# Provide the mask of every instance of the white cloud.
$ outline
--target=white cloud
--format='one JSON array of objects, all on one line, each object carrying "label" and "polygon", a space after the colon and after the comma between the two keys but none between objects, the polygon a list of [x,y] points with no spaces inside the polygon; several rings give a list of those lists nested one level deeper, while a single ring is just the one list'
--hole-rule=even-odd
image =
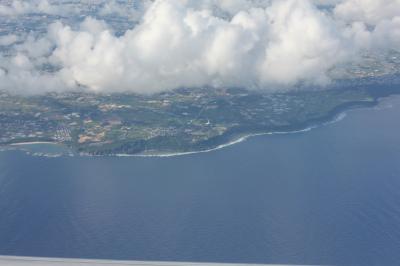
[{"label": "white cloud", "polygon": [[330,81],[327,73],[336,63],[344,61],[347,56],[347,51],[344,46],[345,42],[339,32],[336,32],[335,23],[315,7],[310,2],[304,1],[284,1],[282,2],[276,2],[268,9],[269,19],[274,22],[270,25],[271,32],[269,36],[266,51],[266,59],[262,64],[261,79],[266,82],[273,81],[279,84],[287,84],[292,85],[299,81],[313,82],[321,85]]},{"label": "white cloud", "polygon": [[19,39],[17,35],[13,34],[7,34],[9,35],[0,36],[0,46],[6,46],[16,43],[18,40]]},{"label": "white cloud", "polygon": [[351,25],[345,30],[352,32],[354,41],[357,46],[365,50],[382,51],[392,49],[400,51],[400,0],[346,0],[335,7],[334,12],[335,17],[337,20]]},{"label": "white cloud", "polygon": [[37,0],[27,1],[17,0],[13,0],[8,4],[0,4],[0,15],[7,16],[14,16],[21,15],[29,13],[39,13],[54,14],[58,14],[66,11],[59,9],[59,5],[53,5],[47,0]]},{"label": "white cloud", "polygon": [[[28,36],[23,44],[15,45],[15,56],[1,59],[0,88],[19,90],[44,91],[77,88],[77,84],[94,91],[128,91],[148,93],[180,87],[217,86],[239,86],[263,88],[275,88],[292,86],[301,83],[324,85],[331,81],[330,70],[353,60],[360,52],[390,49],[400,50],[400,13],[398,0],[335,0],[331,1],[285,0],[260,1],[240,0],[201,0],[156,0],[142,7],[143,15],[139,15],[140,23],[120,36],[116,36],[106,22],[87,17],[77,29],[58,22],[49,26],[48,32],[42,37]],[[107,4],[101,3],[100,15],[117,13],[128,17],[131,11],[123,11],[121,1],[112,1]],[[319,10],[316,5],[335,5],[332,13]],[[55,69],[50,73],[42,71],[40,67],[50,64]],[[28,8],[13,8],[20,10]]]},{"label": "white cloud", "polygon": [[322,84],[327,82],[328,78],[325,73],[338,60],[341,47],[340,38],[330,27],[331,21],[312,5],[305,1],[290,0],[283,2],[276,1],[266,9],[259,8],[240,11],[230,20],[223,20],[202,9],[196,10],[178,0],[163,0],[154,2],[145,15],[141,24],[120,38],[115,37],[107,30],[97,33],[90,31],[73,32],[67,27],[61,28],[56,50],[52,56],[64,67],[63,71],[68,74],[70,79],[95,90],[117,89],[150,92],[184,86],[190,87],[207,85],[220,86],[252,86],[265,87],[270,84],[283,85],[292,85],[299,81]]},{"label": "white cloud", "polygon": [[18,53],[16,56],[9,58],[0,57],[0,88],[17,93],[41,93],[51,91],[58,91],[65,90],[66,88],[65,82],[61,79],[59,75],[54,75],[46,73],[42,73],[37,71],[33,62],[26,56]]},{"label": "white cloud", "polygon": [[100,9],[98,13],[101,16],[114,16],[116,15],[121,17],[125,17],[130,20],[135,21],[140,20],[145,10],[152,4],[152,0],[128,0],[123,2],[115,0],[111,0],[105,2]]},{"label": "white cloud", "polygon": [[363,22],[371,25],[375,25],[379,23],[383,20],[390,20],[396,17],[400,16],[400,0],[345,0],[335,6],[334,13],[337,18],[346,21],[350,22],[357,21]]}]

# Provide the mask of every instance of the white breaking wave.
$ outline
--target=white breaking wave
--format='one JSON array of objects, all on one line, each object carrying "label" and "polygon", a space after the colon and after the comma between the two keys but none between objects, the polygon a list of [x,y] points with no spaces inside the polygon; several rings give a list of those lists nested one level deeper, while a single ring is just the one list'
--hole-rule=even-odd
[{"label": "white breaking wave", "polygon": [[331,121],[323,123],[319,125],[315,125],[307,127],[303,129],[291,131],[282,131],[270,132],[250,134],[240,137],[230,142],[223,144],[217,146],[217,147],[204,150],[188,152],[173,153],[159,154],[120,154],[112,155],[110,156],[125,157],[169,157],[182,156],[202,153],[206,153],[226,148],[234,145],[243,142],[252,137],[271,135],[292,134],[303,133],[308,132],[312,130],[321,126],[337,123],[343,120],[347,115],[344,111],[338,115]]}]

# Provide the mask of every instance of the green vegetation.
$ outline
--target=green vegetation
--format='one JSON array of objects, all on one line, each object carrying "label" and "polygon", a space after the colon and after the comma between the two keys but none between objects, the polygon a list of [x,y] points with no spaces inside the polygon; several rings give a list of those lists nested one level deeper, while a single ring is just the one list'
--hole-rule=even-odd
[{"label": "green vegetation", "polygon": [[288,131],[301,129],[313,124],[332,118],[344,108],[361,105],[372,105],[376,103],[377,98],[393,93],[397,93],[397,86],[366,83],[321,90],[304,90],[285,92],[265,92],[240,89],[181,89],[149,96],[126,94],[101,95],[84,93],[68,93],[26,97],[0,93],[0,144],[5,145],[15,143],[38,141],[50,141],[64,144],[81,153],[95,155],[185,152],[210,149],[243,135],[277,131]]}]

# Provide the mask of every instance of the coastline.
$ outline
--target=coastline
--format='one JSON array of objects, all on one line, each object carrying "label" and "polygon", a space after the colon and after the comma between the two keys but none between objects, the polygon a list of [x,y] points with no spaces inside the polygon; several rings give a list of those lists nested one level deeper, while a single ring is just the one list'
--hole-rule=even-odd
[{"label": "coastline", "polygon": [[64,145],[61,143],[46,141],[34,141],[32,142],[28,142],[14,143],[7,145],[10,146],[17,146],[28,145],[45,144],[60,145]]},{"label": "coastline", "polygon": [[[158,157],[163,158],[182,156],[198,154],[211,152],[229,147],[245,141],[250,138],[253,137],[269,135],[294,134],[305,132],[307,132],[318,127],[331,124],[336,123],[342,120],[346,117],[348,111],[378,106],[382,101],[379,100],[389,98],[390,96],[379,98],[369,102],[353,102],[338,106],[327,115],[313,120],[307,121],[303,124],[293,128],[293,130],[282,130],[254,133],[247,133],[238,134],[235,136],[227,137],[231,140],[211,148],[197,150],[184,152],[155,152],[132,154],[117,154],[95,155],[87,153],[74,153],[74,155],[85,157],[129,157],[152,158]],[[27,145],[39,145],[43,144],[56,145],[61,145],[67,147],[65,144],[56,142],[44,141],[34,141],[30,142],[13,143],[3,146],[3,148],[12,147],[21,147]],[[47,154],[44,152],[39,154],[41,156],[52,156],[52,154]],[[60,156],[71,156],[71,154],[64,154]],[[74,150],[69,147],[72,151]]]},{"label": "coastline", "polygon": [[[289,131],[277,131],[265,132],[261,133],[245,134],[226,143],[221,144],[213,148],[195,151],[181,152],[162,153],[136,154],[120,154],[98,155],[93,155],[85,153],[77,153],[76,155],[84,157],[129,157],[152,158],[158,157],[160,158],[164,158],[182,156],[212,152],[218,150],[241,143],[253,137],[269,135],[294,134],[298,133],[307,132],[317,127],[335,123],[340,121],[346,117],[346,113],[342,112],[337,115],[333,120],[324,122],[324,123],[306,127],[307,128],[297,130]],[[29,142],[13,143],[3,147],[11,146],[12,147],[31,145],[39,145],[43,144],[56,145],[60,145],[65,146],[64,144],[56,142],[32,141],[34,142]],[[40,155],[44,156],[48,156],[45,152]]]},{"label": "coastline", "polygon": [[[298,130],[290,131],[281,131],[258,133],[249,134],[242,136],[224,144],[221,144],[214,148],[196,151],[182,152],[173,153],[157,154],[122,154],[106,155],[104,156],[117,157],[161,157],[159,158],[183,156],[195,154],[206,153],[211,152],[235,145],[245,141],[253,137],[271,135],[275,135],[294,134],[306,132],[310,131],[315,128],[326,125],[332,124],[340,121],[348,115],[344,112],[339,114],[338,114],[336,118],[331,121],[328,121],[319,125],[310,126],[306,128]],[[102,157],[101,155],[98,157]]]}]

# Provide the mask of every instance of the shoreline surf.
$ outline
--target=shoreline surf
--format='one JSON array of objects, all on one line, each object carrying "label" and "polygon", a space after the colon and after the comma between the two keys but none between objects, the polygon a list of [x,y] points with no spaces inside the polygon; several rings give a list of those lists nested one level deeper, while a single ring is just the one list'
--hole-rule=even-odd
[{"label": "shoreline surf", "polygon": [[46,141],[48,142],[44,141],[31,141],[33,142],[28,142],[14,143],[7,145],[10,146],[14,146],[31,145],[38,145],[43,144],[60,145],[64,145],[61,143],[54,142]]},{"label": "shoreline surf", "polygon": [[[243,142],[253,137],[271,135],[295,134],[298,133],[307,132],[315,128],[326,125],[335,123],[340,121],[346,117],[346,113],[344,112],[337,115],[333,120],[324,122],[325,123],[310,126],[303,129],[290,131],[275,131],[259,133],[250,134],[246,134],[226,143],[217,146],[213,148],[203,150],[184,152],[169,153],[139,154],[119,154],[99,155],[95,155],[83,153],[79,153],[73,154],[78,156],[87,157],[132,157],[151,158],[158,157],[162,158],[182,156],[198,154],[211,152],[229,147]],[[56,142],[42,142],[40,141],[36,142],[28,142],[14,143],[1,147],[6,149],[7,151],[7,147],[13,148],[20,146],[39,145],[44,144],[65,146],[64,144]],[[36,152],[37,153],[30,154],[36,156],[54,156],[54,154],[46,154],[46,152],[40,152],[40,155]],[[62,154],[58,157],[67,156],[66,154]],[[22,149],[20,150],[28,152]],[[71,156],[70,153],[68,156]]]},{"label": "shoreline surf", "polygon": [[[353,106],[338,107],[340,111],[336,113],[333,110],[333,118],[329,119],[320,118],[322,122],[309,125],[302,129],[298,129],[290,131],[275,131],[256,133],[244,134],[240,136],[232,138],[232,140],[212,148],[202,150],[183,152],[165,152],[153,153],[149,152],[148,154],[143,153],[139,154],[119,154],[97,155],[76,152],[71,148],[68,147],[64,144],[56,142],[42,141],[38,141],[15,143],[9,144],[4,146],[0,146],[0,151],[6,151],[8,147],[11,148],[21,147],[31,145],[40,145],[44,144],[53,145],[60,145],[70,149],[70,153],[58,154],[58,157],[68,156],[97,157],[128,157],[151,158],[157,158],[155,157],[164,158],[191,155],[211,152],[229,147],[243,142],[253,137],[271,135],[295,134],[309,131],[319,127],[336,123],[341,121],[347,116],[347,112],[367,108],[375,108],[380,105],[385,99],[389,99],[396,95],[391,95],[391,96],[378,99],[374,102],[370,103],[368,102],[366,106],[357,106],[356,101]],[[26,152],[31,155],[38,156],[54,157],[54,154],[46,154],[46,152],[36,152],[32,153],[23,149],[19,149]],[[2,147],[5,150],[1,150]]]}]

